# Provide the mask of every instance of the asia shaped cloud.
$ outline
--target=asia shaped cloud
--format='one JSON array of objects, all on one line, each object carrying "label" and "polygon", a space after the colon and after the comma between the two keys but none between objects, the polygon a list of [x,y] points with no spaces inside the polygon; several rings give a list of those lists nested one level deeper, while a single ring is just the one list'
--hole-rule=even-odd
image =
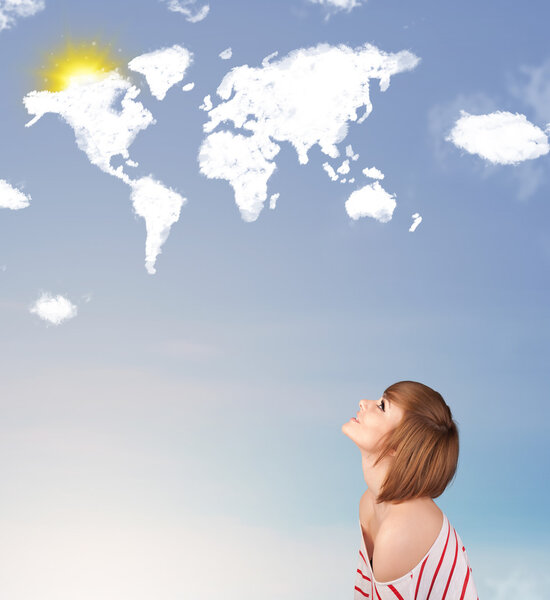
[{"label": "asia shaped cloud", "polygon": [[174,46],[161,49],[145,54],[139,56],[133,59],[128,63],[128,67],[132,70],[140,73],[145,76],[146,80],[153,95],[160,100],[164,99],[168,90],[174,85],[183,80],[185,72],[192,62],[192,53],[182,46],[174,45]]},{"label": "asia shaped cloud", "polygon": [[414,213],[412,216],[413,222],[409,228],[409,232],[414,232],[422,220],[422,218],[419,213]]},{"label": "asia shaped cloud", "polygon": [[[315,47],[295,50],[278,61],[268,62],[264,60],[261,67],[253,68],[246,65],[233,68],[224,78],[217,89],[217,94],[223,101],[213,108],[209,97],[200,108],[209,112],[209,120],[203,127],[209,135],[204,140],[199,153],[200,171],[208,177],[228,180],[235,190],[235,200],[245,220],[256,220],[267,198],[267,180],[276,168],[272,160],[281,147],[275,142],[290,142],[296,150],[300,164],[308,163],[308,150],[317,143],[322,152],[333,159],[340,155],[337,145],[346,138],[349,122],[363,123],[372,110],[369,92],[370,79],[377,79],[382,92],[388,88],[392,75],[415,68],[420,59],[410,52],[386,53],[369,44],[353,49],[343,45],[320,44]],[[248,132],[245,136],[228,131],[212,133],[215,127],[230,121],[237,128]],[[362,107],[364,112],[359,117],[358,112]]]},{"label": "asia shaped cloud", "polygon": [[326,7],[337,11],[342,10],[349,12],[354,8],[362,5],[365,2],[362,0],[310,0],[308,2],[322,5]]},{"label": "asia shaped cloud", "polygon": [[156,259],[161,252],[161,248],[168,236],[172,225],[179,220],[181,207],[187,200],[174,191],[153,178],[149,176],[130,182],[132,188],[131,197],[135,213],[144,218],[146,226],[145,265],[148,274],[154,274],[156,271],[155,267]]},{"label": "asia shaped cloud", "polygon": [[77,306],[73,304],[66,298],[60,295],[54,297],[45,291],[34,304],[30,307],[30,312],[37,315],[42,319],[51,323],[57,325],[77,315]]},{"label": "asia shaped cloud", "polygon": [[7,29],[13,26],[18,18],[22,18],[32,16],[45,8],[45,0],[0,0],[0,31]]},{"label": "asia shaped cloud", "polygon": [[169,10],[175,12],[179,13],[184,15],[187,21],[194,23],[201,21],[208,15],[210,8],[208,4],[203,5],[200,9],[196,9],[196,0],[167,0]]},{"label": "asia shaped cloud", "polygon": [[537,158],[548,153],[550,148],[546,134],[538,127],[528,121],[524,115],[502,111],[481,115],[473,115],[461,110],[461,116],[456,122],[450,133],[445,139],[451,142],[456,146],[472,154],[476,154],[488,161],[497,164],[516,164],[523,161]]},{"label": "asia shaped cloud", "polygon": [[[130,159],[128,149],[139,132],[155,122],[151,113],[139,102],[134,101],[141,91],[116,72],[112,71],[103,79],[71,84],[66,89],[57,92],[43,91],[33,91],[26,95],[23,100],[26,110],[34,117],[25,127],[33,126],[45,113],[54,113],[59,115],[73,128],[78,147],[85,152],[90,162],[104,171],[129,183],[129,179],[120,166],[115,169],[111,165],[111,158],[120,155],[124,160]],[[121,110],[116,110],[115,103],[120,99]]]},{"label": "asia shaped cloud", "polygon": [[385,223],[391,220],[396,204],[395,197],[384,190],[378,181],[352,192],[345,204],[346,211],[350,217],[354,220],[367,216],[375,219],[383,223]]},{"label": "asia shaped cloud", "polygon": [[6,208],[14,210],[18,210],[29,206],[31,198],[30,195],[26,195],[18,189],[12,186],[5,180],[0,179],[0,208]]}]

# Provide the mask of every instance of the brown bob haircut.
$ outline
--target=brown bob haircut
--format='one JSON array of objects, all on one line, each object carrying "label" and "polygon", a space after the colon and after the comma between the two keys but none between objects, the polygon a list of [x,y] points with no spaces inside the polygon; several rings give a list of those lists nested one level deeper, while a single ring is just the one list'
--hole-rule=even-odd
[{"label": "brown bob haircut", "polygon": [[441,495],[456,474],[459,451],[459,443],[458,428],[452,416],[451,410],[439,393],[427,386],[414,381],[402,381],[392,385],[385,390],[383,397],[402,408],[404,412],[401,422],[382,438],[375,466],[386,456],[394,456],[376,501],[378,503],[385,502],[398,503],[420,497],[436,498]]}]

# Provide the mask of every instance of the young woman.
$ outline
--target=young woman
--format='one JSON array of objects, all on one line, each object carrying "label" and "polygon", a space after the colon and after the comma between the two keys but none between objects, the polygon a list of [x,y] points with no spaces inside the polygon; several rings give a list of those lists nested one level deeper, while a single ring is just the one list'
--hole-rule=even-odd
[{"label": "young woman", "polygon": [[360,400],[357,416],[343,425],[342,430],[360,449],[364,476],[368,488],[360,500],[359,517],[362,539],[353,600],[478,600],[467,553],[458,534],[433,499],[441,495],[456,473],[459,450],[458,430],[450,409],[440,394],[427,386],[413,381],[403,381],[390,386],[379,400]]}]

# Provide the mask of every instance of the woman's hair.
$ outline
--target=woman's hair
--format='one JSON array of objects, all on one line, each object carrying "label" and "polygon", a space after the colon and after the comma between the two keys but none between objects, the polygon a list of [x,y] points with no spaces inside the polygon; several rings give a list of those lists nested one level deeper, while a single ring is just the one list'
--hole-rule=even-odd
[{"label": "woman's hair", "polygon": [[458,427],[453,419],[451,411],[441,395],[426,385],[411,381],[402,381],[389,386],[382,395],[392,403],[399,406],[404,410],[403,421],[381,439],[380,452],[375,465],[394,450],[394,459],[390,466],[376,501],[377,503],[386,502],[400,503],[406,500],[427,496],[434,498],[440,496],[454,477],[457,467],[459,451]]}]

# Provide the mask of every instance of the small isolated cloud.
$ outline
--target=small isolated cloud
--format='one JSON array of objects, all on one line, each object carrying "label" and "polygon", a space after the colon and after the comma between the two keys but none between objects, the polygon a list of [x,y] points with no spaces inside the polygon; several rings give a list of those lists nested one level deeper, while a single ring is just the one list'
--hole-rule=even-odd
[{"label": "small isolated cloud", "polygon": [[32,16],[45,8],[45,0],[0,0],[0,31],[7,29],[13,26],[18,18],[22,18]]},{"label": "small isolated cloud", "polygon": [[192,61],[192,53],[183,47],[175,44],[174,46],[161,49],[145,54],[139,56],[133,59],[128,63],[128,67],[132,70],[140,73],[145,76],[151,92],[157,99],[162,100],[164,99],[168,90],[174,85],[182,80],[187,69],[190,65]]},{"label": "small isolated cloud", "polygon": [[[54,113],[59,115],[74,129],[77,146],[85,152],[90,162],[104,171],[129,183],[129,179],[120,164],[116,169],[110,165],[112,158],[119,155],[125,160],[130,159],[128,149],[139,132],[155,122],[151,113],[139,102],[134,101],[140,90],[113,70],[103,79],[72,84],[65,89],[57,92],[43,91],[32,91],[24,97],[23,102],[30,115],[34,115],[33,119],[27,123],[26,127],[33,126],[45,113]],[[118,100],[121,107],[118,111],[115,106]]]},{"label": "small isolated cloud", "polygon": [[309,0],[310,3],[318,4],[323,6],[330,10],[335,12],[340,11],[345,11],[349,13],[352,9],[360,6],[366,3],[366,0]]},{"label": "small isolated cloud", "polygon": [[346,155],[347,156],[352,160],[354,161],[358,160],[359,156],[359,154],[355,154],[353,150],[352,145],[347,145],[345,149]]},{"label": "small isolated cloud", "polygon": [[338,176],[335,171],[333,167],[327,162],[326,162],[322,164],[323,168],[328,174],[331,180],[334,181],[338,180]]},{"label": "small isolated cloud", "polygon": [[384,190],[378,181],[352,192],[345,204],[346,211],[353,220],[357,220],[361,217],[371,217],[383,223],[390,221],[396,206],[395,196],[388,193]]},{"label": "small isolated cloud", "polygon": [[7,181],[0,179],[0,208],[6,208],[14,210],[18,210],[29,206],[31,198],[29,194],[28,196],[18,189],[10,185]]},{"label": "small isolated cloud", "polygon": [[384,179],[384,175],[380,170],[375,167],[370,167],[372,168],[366,168],[362,170],[362,173],[367,177],[371,179],[380,179],[380,180]]},{"label": "small isolated cloud", "polygon": [[232,56],[232,48],[230,47],[221,52],[219,55],[220,58],[224,60],[227,60],[231,58]]},{"label": "small isolated cloud", "polygon": [[510,79],[509,88],[510,93],[520,102],[534,111],[535,120],[541,123],[550,124],[550,59],[548,59],[538,67],[526,66],[520,67],[520,75]]},{"label": "small isolated cloud", "polygon": [[60,295],[54,297],[45,291],[31,307],[30,312],[37,315],[42,319],[56,325],[74,317],[77,315],[77,306],[73,304],[66,298]]},{"label": "small isolated cloud", "polygon": [[[200,171],[208,177],[228,180],[235,190],[235,200],[245,220],[255,220],[260,213],[267,198],[267,180],[276,168],[272,158],[281,150],[278,142],[289,142],[296,150],[300,164],[308,164],[308,150],[317,144],[323,153],[334,159],[341,155],[337,145],[345,139],[350,122],[362,123],[372,111],[369,91],[372,79],[376,79],[381,91],[387,91],[392,75],[414,69],[419,62],[418,57],[407,51],[387,53],[369,44],[354,49],[343,45],[320,44],[314,47],[295,50],[279,60],[262,63],[262,67],[252,68],[246,65],[233,68],[223,79],[216,91],[222,102],[211,108],[209,98],[200,108],[209,112],[209,120],[204,126],[206,136],[199,153]],[[211,133],[217,126],[228,125],[243,130],[247,135],[235,134],[231,131]]]},{"label": "small isolated cloud", "polygon": [[196,0],[165,0],[168,5],[168,10],[182,14],[183,14],[188,22],[195,23],[203,20],[208,15],[210,8],[208,4],[205,4],[198,9]]},{"label": "small isolated cloud", "polygon": [[131,182],[132,191],[131,196],[132,203],[136,214],[144,218],[147,232],[145,251],[145,266],[148,273],[153,275],[156,271],[155,266],[156,259],[161,252],[161,248],[169,235],[171,226],[179,219],[181,207],[187,200],[174,191],[152,177],[148,176]]},{"label": "small isolated cloud", "polygon": [[195,85],[195,83],[193,82],[189,82],[191,83],[188,83],[183,86],[182,87],[182,91],[189,91],[193,89]]},{"label": "small isolated cloud", "polygon": [[339,168],[338,166],[337,172],[343,175],[349,173],[350,171],[349,159],[345,159],[347,160],[344,160],[340,166]]},{"label": "small isolated cloud", "polygon": [[409,232],[414,232],[422,220],[422,218],[419,213],[414,213],[412,216],[413,222],[409,228]]},{"label": "small isolated cloud", "polygon": [[269,208],[271,209],[275,209],[276,207],[276,203],[280,195],[280,193],[275,193],[271,195],[270,200]]},{"label": "small isolated cloud", "polygon": [[476,154],[488,161],[497,164],[516,164],[523,161],[537,158],[548,153],[550,148],[546,134],[538,127],[528,121],[524,115],[501,111],[483,115],[472,115],[462,110],[461,116],[456,122],[446,140],[451,142],[456,146],[472,154]]}]

